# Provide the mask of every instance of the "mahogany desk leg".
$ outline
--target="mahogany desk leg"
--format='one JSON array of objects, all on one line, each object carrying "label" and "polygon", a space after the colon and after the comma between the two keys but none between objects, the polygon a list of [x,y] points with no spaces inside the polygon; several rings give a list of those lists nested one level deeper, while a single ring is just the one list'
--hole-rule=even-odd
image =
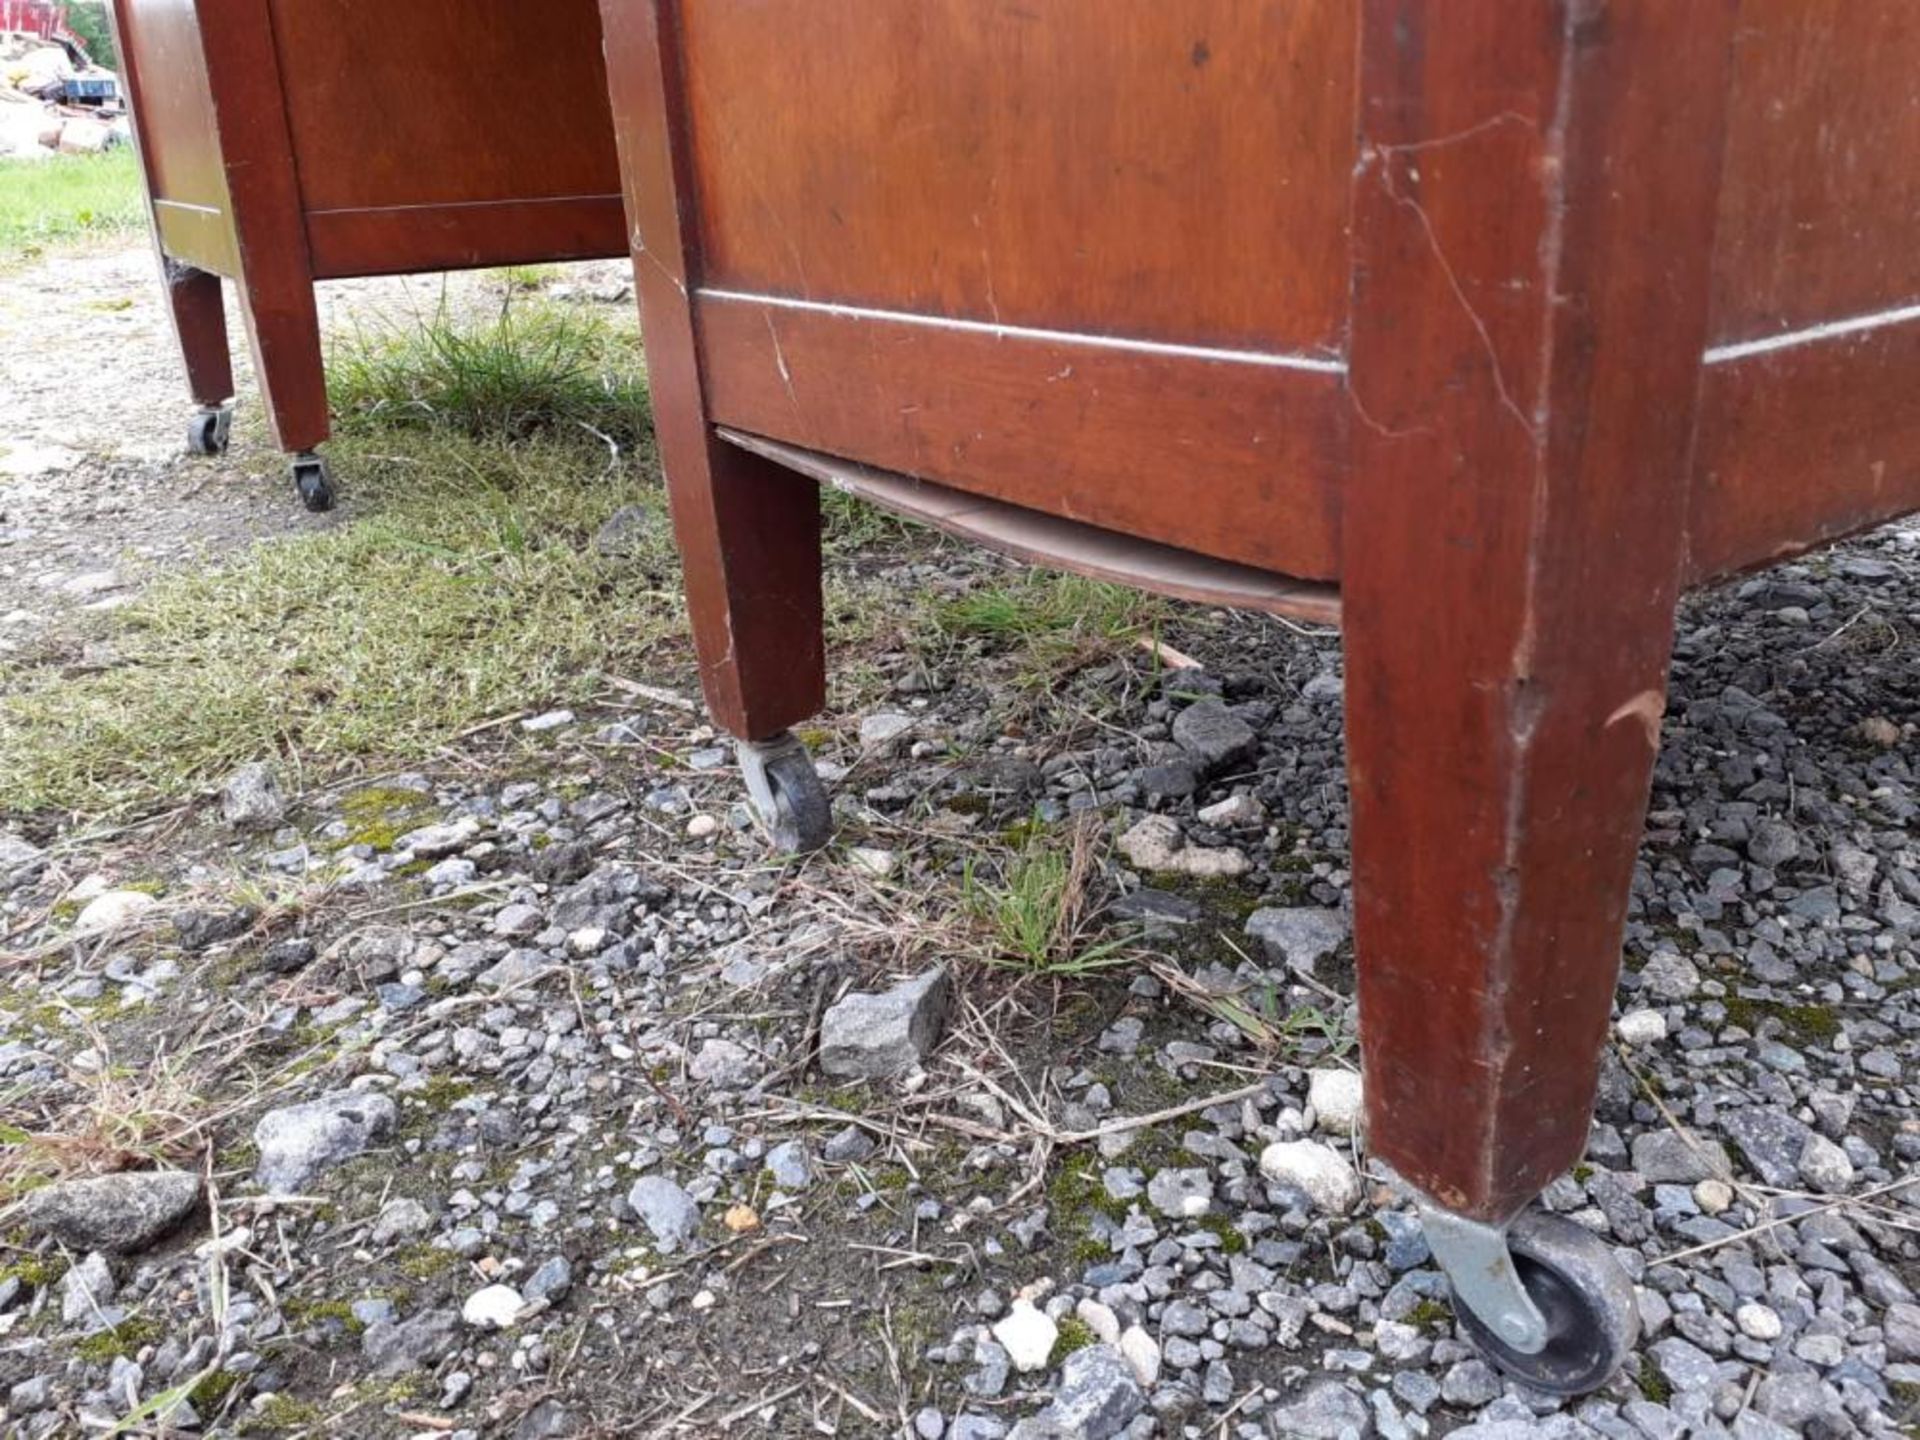
[{"label": "mahogany desk leg", "polygon": [[188,425],[188,449],[195,454],[213,455],[226,451],[232,414],[228,404],[235,392],[220,277],[163,255],[159,258],[170,319],[183,362],[192,398],[200,408]]},{"label": "mahogany desk leg", "polygon": [[1427,1197],[1427,1237],[1453,1284],[1458,1314],[1496,1361],[1537,1388],[1575,1394],[1604,1382],[1638,1333],[1633,1288],[1592,1233],[1523,1208],[1583,1152],[1620,959],[1624,915],[1657,745],[1686,529],[1686,496],[1706,314],[1731,5],[1617,0],[1598,25],[1591,5],[1547,7],[1557,26],[1520,27],[1497,1],[1368,0],[1363,9],[1362,158],[1354,180],[1353,472],[1343,518],[1343,595],[1360,1015],[1371,1148]]},{"label": "mahogany desk leg", "polygon": [[276,446],[293,455],[293,479],[301,500],[309,510],[324,511],[333,504],[333,489],[325,462],[314,453],[331,433],[320,324],[311,282],[282,277],[248,276],[244,256],[239,288],[258,379]]},{"label": "mahogany desk leg", "polygon": [[709,424],[689,294],[698,286],[701,257],[689,221],[696,207],[684,194],[690,173],[676,29],[667,6],[602,0],[604,42],[646,347],[656,430],[680,550],[705,697],[716,722],[736,737],[749,794],[776,844],[789,851],[818,848],[830,835],[830,808],[825,790],[804,749],[786,728],[822,709],[825,689],[819,491],[812,479],[718,440]]}]

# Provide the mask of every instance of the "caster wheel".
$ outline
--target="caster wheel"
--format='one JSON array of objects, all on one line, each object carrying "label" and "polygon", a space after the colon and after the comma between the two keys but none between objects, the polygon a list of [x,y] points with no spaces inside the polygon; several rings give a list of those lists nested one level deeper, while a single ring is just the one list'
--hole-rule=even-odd
[{"label": "caster wheel", "polygon": [[296,490],[302,503],[308,511],[318,513],[330,510],[334,503],[334,491],[326,462],[315,455],[302,455],[293,461],[292,474]]},{"label": "caster wheel", "polygon": [[1537,1353],[1525,1353],[1504,1342],[1472,1310],[1455,1303],[1460,1322],[1496,1367],[1529,1387],[1550,1395],[1577,1396],[1599,1388],[1619,1367],[1639,1337],[1639,1313],[1632,1282],[1601,1240],[1575,1223],[1555,1216],[1530,1211],[1515,1221],[1506,1234],[1515,1271],[1548,1325],[1547,1342]]},{"label": "caster wheel", "polygon": [[228,448],[231,425],[231,412],[224,408],[207,408],[197,412],[189,423],[187,437],[188,453],[205,456],[215,456],[225,453]]},{"label": "caster wheel", "polygon": [[830,838],[832,823],[830,802],[825,787],[803,745],[789,733],[766,742],[739,742],[737,749],[753,808],[777,850],[791,855],[821,849]]}]

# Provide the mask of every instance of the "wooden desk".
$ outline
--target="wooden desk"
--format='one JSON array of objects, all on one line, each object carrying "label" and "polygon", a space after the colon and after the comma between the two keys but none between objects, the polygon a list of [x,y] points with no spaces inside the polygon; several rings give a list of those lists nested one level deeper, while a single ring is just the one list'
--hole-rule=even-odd
[{"label": "wooden desk", "polygon": [[819,844],[828,808],[805,755],[781,733],[824,703],[816,480],[835,482],[1033,559],[1344,625],[1359,998],[1372,1149],[1429,1198],[1428,1230],[1469,1326],[1509,1370],[1565,1393],[1598,1385],[1635,1340],[1631,1285],[1586,1232],[1522,1212],[1584,1149],[1662,712],[1675,602],[1680,591],[1920,507],[1919,6],[1895,0],[1305,0],[1301,3],[917,0],[601,0],[655,403],[710,708],[741,740],[750,786],[779,839]]},{"label": "wooden desk", "polygon": [[221,276],[236,282],[276,443],[295,455],[294,480],[310,509],[331,504],[332,483],[314,450],[328,435],[328,410],[313,282],[322,279],[614,256],[627,247],[594,0],[507,4],[497,0],[113,0],[114,19],[171,310],[198,413],[189,430],[189,447],[206,454],[224,449],[234,388],[220,294]]}]

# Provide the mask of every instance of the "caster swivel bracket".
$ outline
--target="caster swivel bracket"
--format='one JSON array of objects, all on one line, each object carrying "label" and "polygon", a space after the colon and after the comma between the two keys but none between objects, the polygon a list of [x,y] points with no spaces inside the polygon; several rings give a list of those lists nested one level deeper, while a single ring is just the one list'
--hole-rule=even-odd
[{"label": "caster swivel bracket", "polygon": [[1427,1204],[1420,1205],[1424,1233],[1437,1262],[1445,1272],[1460,1304],[1470,1310],[1504,1343],[1522,1354],[1539,1354],[1549,1342],[1549,1325],[1518,1273],[1508,1244],[1507,1227],[1468,1219]]}]

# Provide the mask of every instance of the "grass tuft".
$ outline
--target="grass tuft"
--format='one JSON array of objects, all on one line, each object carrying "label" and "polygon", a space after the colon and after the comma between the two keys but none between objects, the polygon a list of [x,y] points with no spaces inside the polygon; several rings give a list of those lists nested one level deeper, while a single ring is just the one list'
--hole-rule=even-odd
[{"label": "grass tuft", "polygon": [[100,155],[71,155],[29,160],[17,159],[0,160],[0,258],[16,258],[54,242],[87,236],[125,234],[144,226],[147,218],[137,163],[129,146]]},{"label": "grass tuft", "polygon": [[476,321],[455,316],[445,303],[411,323],[362,329],[334,343],[329,363],[329,389],[343,433],[365,433],[396,428],[417,428],[456,434],[483,441],[510,442],[555,434],[590,435],[603,442],[631,448],[650,434],[649,406],[635,335],[618,329],[595,312],[515,298],[513,293],[494,316]]},{"label": "grass tuft", "polygon": [[969,857],[962,873],[963,908],[981,925],[989,962],[1044,975],[1073,976],[1126,964],[1133,958],[1128,935],[1094,941],[1095,915],[1089,901],[1089,882],[1095,870],[1095,840],[1099,832],[1098,823],[1087,817],[1070,829],[1064,845],[1045,833],[1035,833],[1021,849],[994,866]]}]

